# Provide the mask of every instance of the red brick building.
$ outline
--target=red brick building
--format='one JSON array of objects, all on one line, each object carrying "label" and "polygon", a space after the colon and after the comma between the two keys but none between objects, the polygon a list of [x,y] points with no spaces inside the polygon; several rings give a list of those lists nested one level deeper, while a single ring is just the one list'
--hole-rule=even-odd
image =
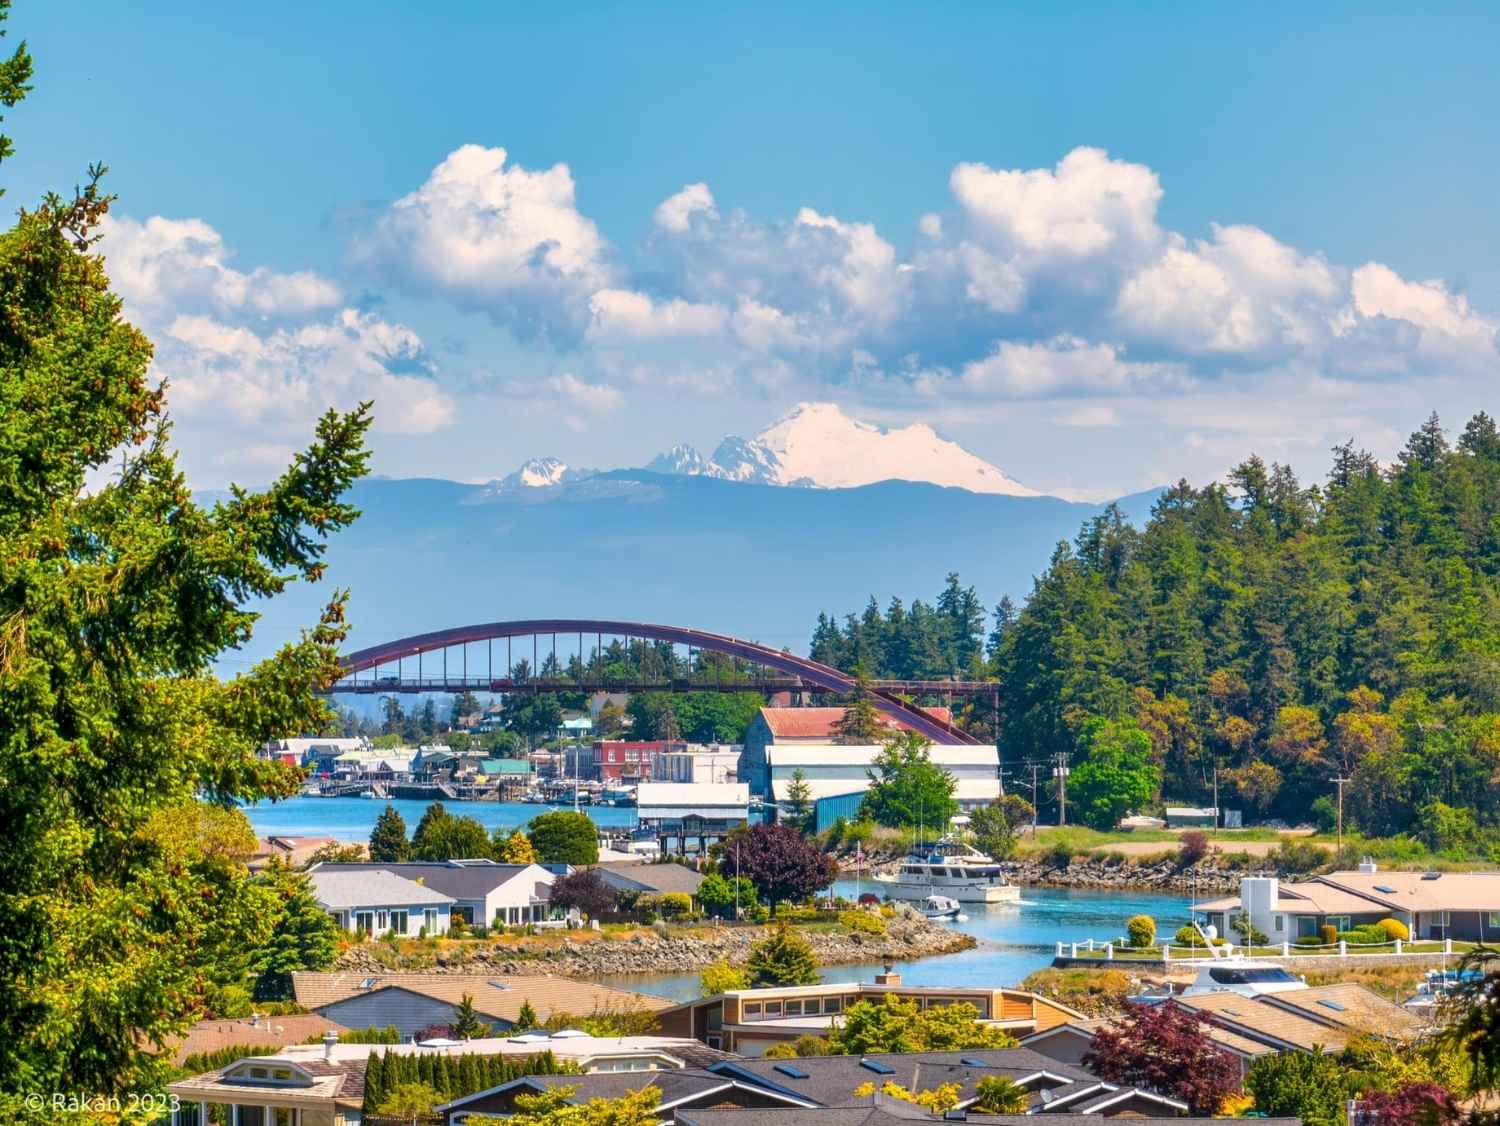
[{"label": "red brick building", "polygon": [[643,780],[650,781],[653,777],[656,760],[664,752],[685,749],[686,743],[661,741],[627,741],[609,740],[596,742],[594,746],[594,758],[599,780],[608,783],[636,784]]}]

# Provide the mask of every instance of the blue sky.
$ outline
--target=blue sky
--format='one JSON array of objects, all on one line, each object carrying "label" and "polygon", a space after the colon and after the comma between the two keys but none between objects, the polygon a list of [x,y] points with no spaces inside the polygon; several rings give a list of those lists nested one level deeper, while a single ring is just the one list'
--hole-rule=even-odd
[{"label": "blue sky", "polygon": [[37,55],[37,93],[8,116],[18,153],[1,174],[13,205],[74,181],[88,159],[106,159],[121,202],[105,248],[130,312],[157,340],[190,470],[204,484],[263,476],[326,403],[376,396],[378,470],[482,480],[540,453],[587,465],[638,464],[677,440],[710,447],[726,432],[752,432],[801,399],[829,399],[878,422],[929,421],[1023,481],[1048,490],[1104,496],[1178,476],[1212,477],[1251,447],[1320,474],[1328,445],[1351,435],[1384,456],[1434,407],[1452,424],[1494,401],[1500,309],[1497,9],[1493,6],[1231,5],[687,6],[323,5],[58,5],[19,0],[10,27]]}]

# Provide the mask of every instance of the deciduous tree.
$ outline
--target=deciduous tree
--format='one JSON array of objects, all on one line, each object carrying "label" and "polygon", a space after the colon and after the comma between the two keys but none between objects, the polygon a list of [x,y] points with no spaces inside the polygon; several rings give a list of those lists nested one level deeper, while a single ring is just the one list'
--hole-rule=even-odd
[{"label": "deciduous tree", "polygon": [[1208,1033],[1208,1021],[1204,1015],[1167,1001],[1161,1004],[1133,1007],[1123,1018],[1097,1031],[1089,1051],[1083,1058],[1084,1066],[1105,1080],[1147,1089],[1187,1103],[1190,1114],[1205,1117],[1216,1115],[1226,1099],[1240,1089],[1239,1067],[1235,1059],[1213,1042]]},{"label": "deciduous tree", "polygon": [[874,769],[867,772],[871,781],[860,808],[860,818],[893,827],[928,826],[940,835],[959,808],[953,796],[956,783],[952,776],[931,761],[929,750],[931,742],[917,732],[905,731],[891,737],[875,760]]},{"label": "deciduous tree", "polygon": [[772,905],[785,901],[803,901],[833,882],[836,875],[836,862],[790,825],[758,823],[745,829],[736,830],[724,842],[724,856],[737,856],[738,871],[753,883],[763,901]]},{"label": "deciduous tree", "polygon": [[545,864],[566,864],[577,866],[593,864],[598,861],[598,831],[592,820],[586,814],[565,810],[542,813],[529,822],[527,837],[536,853],[539,862]]}]

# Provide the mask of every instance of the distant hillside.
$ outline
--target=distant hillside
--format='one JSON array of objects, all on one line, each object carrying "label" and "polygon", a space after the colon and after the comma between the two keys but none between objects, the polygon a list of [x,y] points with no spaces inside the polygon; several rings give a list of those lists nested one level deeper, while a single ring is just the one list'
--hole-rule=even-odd
[{"label": "distant hillside", "polygon": [[[258,658],[314,620],[317,607],[334,586],[350,588],[351,647],[468,622],[542,616],[606,616],[686,625],[726,632],[805,653],[819,611],[843,611],[872,593],[881,599],[939,587],[947,571],[958,570],[991,606],[1004,594],[1023,598],[1059,539],[1070,539],[1100,507],[1047,497],[1015,497],[896,480],[849,489],[798,489],[623,469],[547,487],[498,489],[430,479],[367,480],[353,491],[364,516],[331,543],[327,580],[320,589],[297,585],[271,606],[241,660]],[[1132,521],[1143,521],[1156,494],[1150,491],[1120,501]]]}]

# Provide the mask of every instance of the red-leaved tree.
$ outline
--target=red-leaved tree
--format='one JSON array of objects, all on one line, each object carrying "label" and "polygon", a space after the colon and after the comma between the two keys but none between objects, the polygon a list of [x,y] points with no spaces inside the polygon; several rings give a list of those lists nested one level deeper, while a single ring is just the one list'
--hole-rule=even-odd
[{"label": "red-leaved tree", "polygon": [[1460,1113],[1452,1093],[1440,1085],[1432,1082],[1407,1082],[1391,1091],[1370,1091],[1356,1101],[1356,1122],[1382,1126],[1443,1126],[1458,1120]]},{"label": "red-leaved tree", "polygon": [[1096,1031],[1090,1051],[1083,1057],[1083,1066],[1107,1081],[1143,1088],[1187,1103],[1191,1115],[1205,1117],[1216,1115],[1226,1098],[1240,1090],[1240,1068],[1233,1057],[1211,1041],[1206,1016],[1169,1001],[1158,1004],[1134,1006],[1121,1020]]},{"label": "red-leaved tree", "polygon": [[615,911],[618,905],[618,897],[615,889],[605,882],[595,869],[581,868],[555,878],[550,891],[550,902],[552,906],[565,910],[576,909],[583,914],[594,917]]},{"label": "red-leaved tree", "polygon": [[802,901],[832,883],[836,874],[836,864],[832,857],[822,852],[791,825],[760,823],[730,835],[724,844],[720,862],[721,869],[732,877],[738,865],[738,873],[749,878],[764,901],[771,904],[783,901]]}]

